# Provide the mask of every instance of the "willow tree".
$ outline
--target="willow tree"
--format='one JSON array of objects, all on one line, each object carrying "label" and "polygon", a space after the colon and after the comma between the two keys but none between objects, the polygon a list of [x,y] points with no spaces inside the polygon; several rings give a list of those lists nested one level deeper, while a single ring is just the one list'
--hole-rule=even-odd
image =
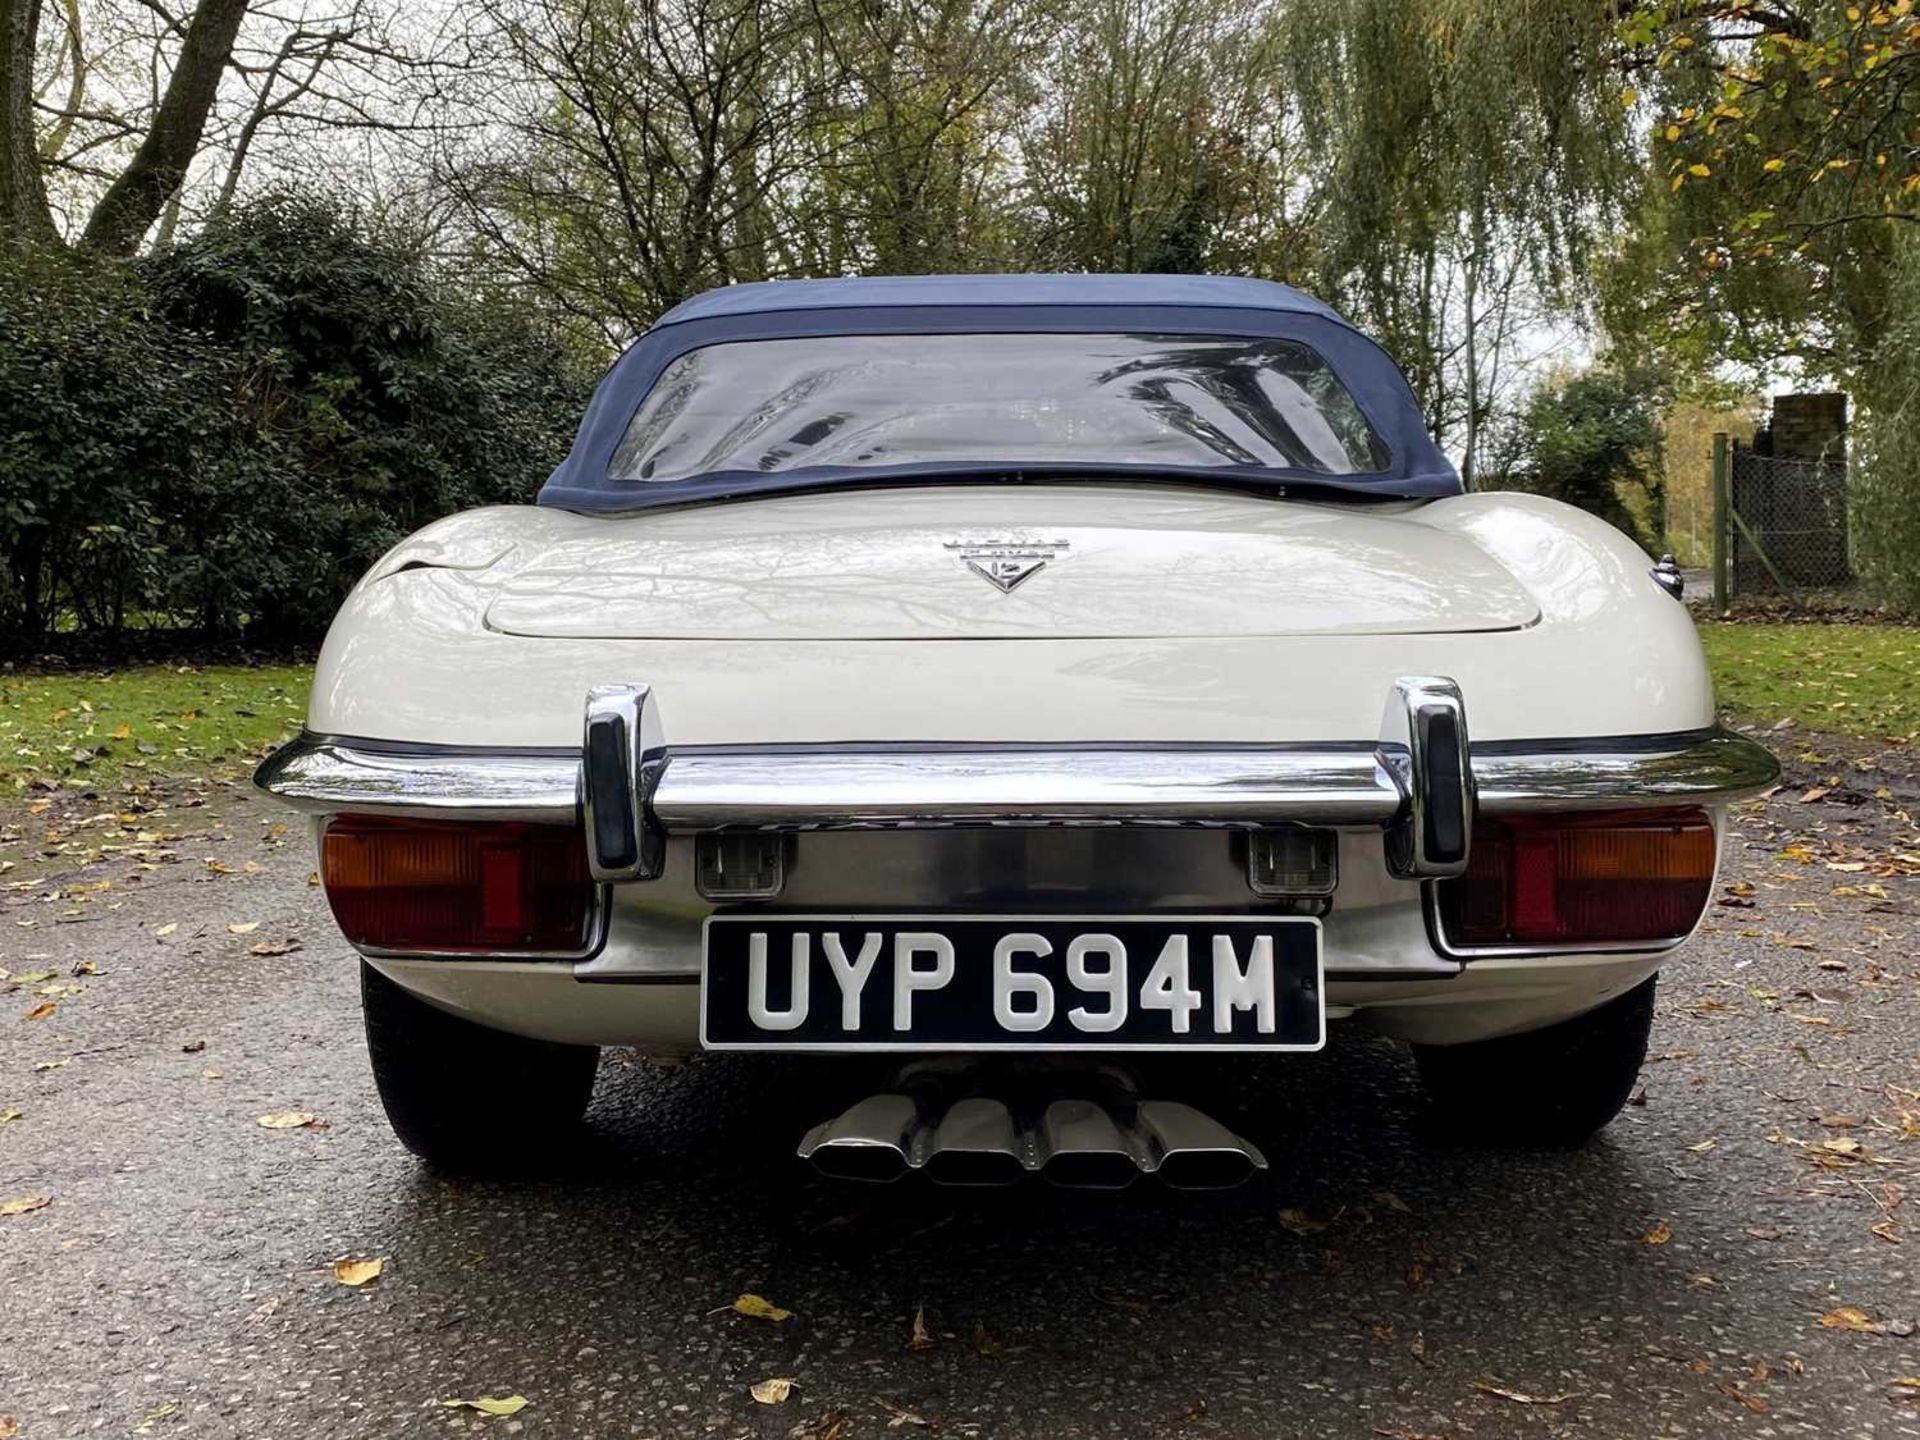
[{"label": "willow tree", "polygon": [[833,62],[839,84],[810,139],[814,157],[796,205],[805,222],[796,227],[788,259],[802,274],[921,273],[1015,268],[1019,262],[1012,196],[1017,180],[1011,154],[1019,118],[1032,103],[1035,68],[1054,29],[1055,0],[900,0],[896,3],[839,5],[817,0],[822,44]]},{"label": "willow tree", "polygon": [[1471,480],[1531,304],[1574,307],[1583,299],[1593,246],[1614,222],[1630,180],[1635,148],[1617,65],[1622,48],[1608,7],[1554,0],[1303,0],[1287,9],[1281,53],[1321,191],[1313,267],[1321,290],[1386,340],[1407,370],[1435,433],[1458,450]]},{"label": "willow tree", "polygon": [[1303,269],[1296,231],[1310,196],[1302,184],[1291,113],[1283,88],[1275,7],[1236,0],[1077,0],[1066,7],[1042,71],[1039,97],[1025,124],[1021,153],[1030,263],[1047,268],[1160,272],[1224,270],[1292,278]]}]

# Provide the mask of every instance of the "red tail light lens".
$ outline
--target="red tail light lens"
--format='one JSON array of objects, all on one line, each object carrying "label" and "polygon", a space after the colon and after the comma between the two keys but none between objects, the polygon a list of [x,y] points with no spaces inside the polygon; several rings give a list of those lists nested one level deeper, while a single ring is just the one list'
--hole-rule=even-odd
[{"label": "red tail light lens", "polygon": [[595,900],[582,833],[573,827],[515,823],[411,820],[384,817],[342,816],[330,821],[322,839],[321,875],[334,916],[345,936],[357,946],[393,951],[428,953],[571,954],[583,950],[590,940]]},{"label": "red tail light lens", "polygon": [[1660,944],[1689,934],[1710,899],[1715,859],[1714,833],[1704,811],[1686,810],[1482,818],[1475,826],[1468,872],[1438,886],[1437,898],[1445,939],[1455,948]]}]

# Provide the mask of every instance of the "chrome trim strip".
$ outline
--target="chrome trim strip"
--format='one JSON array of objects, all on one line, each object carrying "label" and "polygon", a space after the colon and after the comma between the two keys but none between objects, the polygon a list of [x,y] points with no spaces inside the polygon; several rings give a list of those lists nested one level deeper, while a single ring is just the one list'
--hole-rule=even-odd
[{"label": "chrome trim strip", "polygon": [[528,751],[477,752],[470,749],[416,747],[400,750],[354,740],[304,734],[277,749],[255,770],[253,785],[298,810],[316,815],[347,811],[479,819],[511,819],[571,824],[577,815],[580,762],[577,752],[547,753]]},{"label": "chrome trim strip", "polygon": [[1781,769],[1774,755],[1756,742],[1723,729],[1669,747],[1634,752],[1596,745],[1593,750],[1526,754],[1503,749],[1501,754],[1475,754],[1473,768],[1481,811],[1503,813],[1731,802],[1757,793],[1777,781]]},{"label": "chrome trim strip", "polygon": [[[1265,746],[1092,746],[1075,748],[930,746],[860,747],[672,748],[654,794],[654,816],[670,832],[744,828],[887,828],[974,825],[1140,824],[1246,827],[1291,822],[1382,828],[1401,814],[1406,789],[1390,764],[1389,748]],[[314,813],[347,811],[577,823],[581,765],[578,752],[444,750],[423,746],[401,750],[335,737],[303,735],[275,752],[256,771],[255,784],[298,809]],[[1471,765],[1480,813],[1718,804],[1758,793],[1779,776],[1775,758],[1756,742],[1723,730],[1691,735],[1540,741],[1534,751],[1510,740],[1473,749]]]},{"label": "chrome trim strip", "polygon": [[1241,827],[1309,820],[1324,825],[1384,825],[1404,803],[1399,784],[1373,753],[1247,749],[1222,751],[1115,750],[1095,745],[1071,753],[955,750],[830,754],[705,754],[696,750],[674,752],[654,797],[656,815],[671,833],[729,829],[914,828],[965,825],[1030,826],[1086,824],[1191,825]]}]

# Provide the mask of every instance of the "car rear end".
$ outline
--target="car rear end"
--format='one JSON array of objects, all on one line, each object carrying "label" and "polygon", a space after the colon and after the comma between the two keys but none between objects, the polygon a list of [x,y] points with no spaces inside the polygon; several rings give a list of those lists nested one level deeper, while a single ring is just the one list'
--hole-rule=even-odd
[{"label": "car rear end", "polygon": [[[1636,991],[1692,930],[1710,899],[1725,805],[1771,780],[1766,752],[1701,720],[1691,625],[1649,578],[1629,605],[1598,606],[1568,579],[1567,550],[1542,559],[1558,586],[1536,585],[1517,558],[1500,565],[1525,608],[1490,617],[1482,585],[1450,611],[1422,592],[1419,628],[1248,620],[1237,635],[1184,635],[1181,611],[1121,635],[1087,576],[1070,638],[1021,632],[1022,623],[1059,625],[1072,570],[1143,497],[1064,492],[997,499],[1064,546],[1003,612],[967,609],[992,588],[934,540],[969,525],[967,498],[945,526],[887,540],[956,588],[927,583],[913,631],[845,589],[842,633],[793,634],[792,612],[686,637],[689,619],[634,621],[627,595],[676,593],[641,566],[674,547],[652,521],[638,557],[610,558],[608,521],[586,522],[609,609],[536,634],[522,597],[558,594],[550,542],[480,565],[404,565],[372,578],[350,604],[319,669],[313,730],[262,767],[261,784],[317,817],[323,882],[343,933],[383,978],[446,1015],[548,1045],[897,1055],[907,1079],[886,1105],[824,1120],[807,1151],[824,1168],[970,1173],[1126,1174],[1083,1158],[1099,1152],[1142,1172],[1190,1149],[1160,1132],[1227,1145],[1166,1097],[1113,1088],[1130,1055],[1313,1050],[1347,1022],[1436,1048],[1544,1031]],[[1386,521],[1306,508],[1260,522],[1299,559],[1348,564]],[[1538,503],[1471,499],[1423,507],[1393,527],[1524,538]],[[1084,1076],[1079,1093],[955,1094],[951,1061]],[[1644,695],[1591,688],[1584,677],[1606,648],[1652,644],[1661,684]],[[738,570],[755,534],[792,536],[824,498],[783,500],[725,540]],[[753,562],[823,610],[832,572],[783,569],[760,553]],[[415,658],[369,687],[368,653],[403,644]],[[1588,585],[1601,586],[1610,549],[1588,547]],[[405,736],[408,716],[430,714],[441,740]],[[1163,565],[1178,570],[1186,553],[1160,530]],[[1090,504],[1110,522],[1096,531],[1070,521]],[[886,1114],[912,1117],[902,1134],[874,1136]],[[1055,1101],[1099,1111],[1071,1128]],[[1251,581],[1239,597],[1289,613]]]}]

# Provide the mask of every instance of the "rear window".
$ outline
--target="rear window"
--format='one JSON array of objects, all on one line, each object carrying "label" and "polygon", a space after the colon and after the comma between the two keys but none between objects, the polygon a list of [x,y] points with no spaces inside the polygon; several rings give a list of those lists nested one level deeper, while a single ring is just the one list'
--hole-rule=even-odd
[{"label": "rear window", "polygon": [[670,482],[722,472],[775,473],[803,468],[956,464],[1251,467],[1337,476],[1381,472],[1390,456],[1347,389],[1314,349],[1296,340],[1226,336],[1019,333],[834,336],[721,343],[691,351],[669,363],[638,408],[609,464],[610,479],[638,483]]}]

